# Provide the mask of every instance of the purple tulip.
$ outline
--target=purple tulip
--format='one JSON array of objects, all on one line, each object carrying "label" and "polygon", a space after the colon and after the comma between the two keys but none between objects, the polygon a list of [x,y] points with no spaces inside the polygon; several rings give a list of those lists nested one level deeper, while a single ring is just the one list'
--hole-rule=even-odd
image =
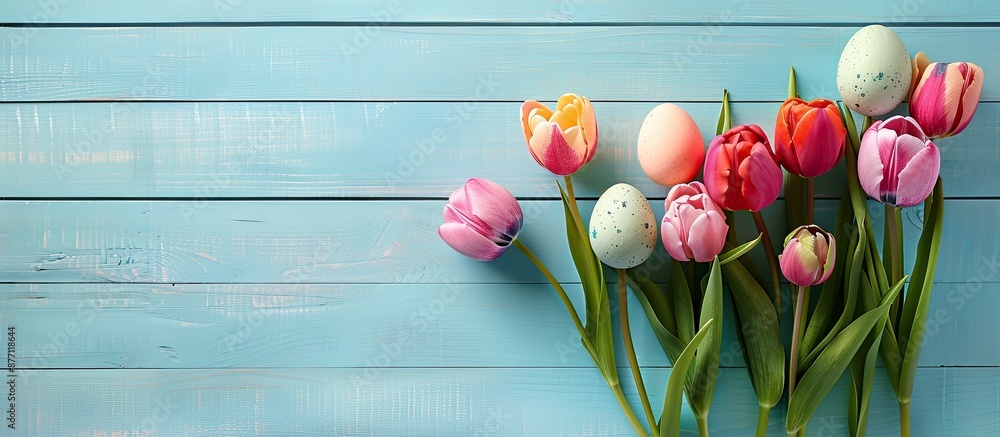
[{"label": "purple tulip", "polygon": [[786,237],[784,250],[779,259],[781,270],[785,277],[792,283],[802,287],[820,284],[826,281],[833,272],[836,258],[836,247],[833,235],[814,225],[806,225],[796,229]]},{"label": "purple tulip", "polygon": [[882,202],[899,207],[913,206],[924,201],[931,192],[939,175],[940,165],[940,153],[936,146],[930,141],[916,121],[909,117],[895,116],[883,121],[876,121],[864,134],[860,148],[858,159],[858,172],[861,185],[869,196]]},{"label": "purple tulip", "polygon": [[444,222],[438,229],[439,236],[451,247],[460,253],[476,260],[489,261],[498,258],[509,248],[516,237],[523,223],[523,213],[515,197],[499,184],[480,178],[472,178],[461,188],[452,193],[443,212]]},{"label": "purple tulip", "polygon": [[679,261],[688,261],[692,259],[698,262],[710,262],[722,251],[728,230],[723,211],[710,197],[705,186],[700,182],[695,181],[688,184],[682,184],[672,187],[665,201],[666,213],[661,224],[661,232],[663,243],[671,257]]}]

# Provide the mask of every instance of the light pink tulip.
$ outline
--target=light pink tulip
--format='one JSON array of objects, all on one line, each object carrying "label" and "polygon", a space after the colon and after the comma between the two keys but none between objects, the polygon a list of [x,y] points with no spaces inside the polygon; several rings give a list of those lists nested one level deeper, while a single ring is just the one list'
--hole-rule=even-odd
[{"label": "light pink tulip", "polygon": [[779,257],[780,268],[783,274],[791,283],[804,287],[823,283],[829,278],[834,269],[836,257],[836,247],[833,235],[814,225],[805,225],[796,229],[786,237],[783,253]]},{"label": "light pink tulip", "polygon": [[516,237],[523,223],[523,213],[515,197],[500,185],[485,179],[473,178],[468,180],[464,187],[456,191],[451,195],[443,213],[444,222],[438,229],[439,236],[451,247],[460,253],[471,258],[483,261],[495,260],[508,249]]},{"label": "light pink tulip", "polygon": [[858,173],[861,185],[869,196],[882,202],[901,207],[913,206],[924,201],[933,189],[940,171],[940,154],[938,148],[929,140],[915,120],[909,117],[895,116],[883,121],[876,121],[864,134],[858,155]]},{"label": "light pink tulip", "polygon": [[974,64],[965,62],[947,63],[930,63],[922,53],[918,53],[914,60],[914,84],[911,93],[909,106],[911,115],[920,125],[929,138],[942,138],[957,134],[964,130],[971,121],[976,110],[981,96],[984,78],[983,69]]},{"label": "light pink tulip", "polygon": [[775,201],[780,191],[783,177],[767,138],[762,129],[756,125],[743,125],[733,127],[730,131],[718,136],[711,142],[706,157],[704,171],[705,185],[709,194],[716,204],[727,210],[739,210],[760,211]]},{"label": "light pink tulip", "polygon": [[560,97],[554,111],[538,101],[531,100],[524,102],[521,108],[521,122],[530,153],[537,162],[551,172],[558,175],[569,175],[574,173],[591,160],[595,154],[598,140],[597,121],[589,99],[570,93]]},{"label": "light pink tulip", "polygon": [[661,224],[662,241],[671,257],[679,261],[688,261],[692,259],[698,262],[710,262],[722,251],[729,228],[722,210],[709,196],[705,187],[702,183],[695,181],[690,183],[677,185],[671,188],[665,201],[666,213]]}]

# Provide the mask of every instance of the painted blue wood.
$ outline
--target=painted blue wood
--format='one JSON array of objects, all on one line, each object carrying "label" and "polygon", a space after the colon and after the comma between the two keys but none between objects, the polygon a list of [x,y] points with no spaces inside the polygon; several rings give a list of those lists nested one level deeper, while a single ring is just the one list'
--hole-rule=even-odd
[{"label": "painted blue wood", "polygon": [[[479,369],[457,368],[380,369],[368,379],[364,369],[277,369],[193,370],[114,370],[21,371],[23,416],[36,419],[22,422],[19,435],[41,436],[92,434],[218,435],[428,435],[497,436],[543,435],[548,436],[625,436],[634,435],[596,369]],[[996,435],[998,429],[998,369],[992,368],[919,369],[913,401],[915,435],[953,437]],[[757,412],[756,399],[742,369],[721,369],[716,400],[709,417],[713,437],[752,435]],[[848,381],[842,380],[812,417],[809,436],[847,436],[844,405]],[[887,380],[879,373],[873,393],[872,416],[867,436],[898,436],[897,408]],[[643,370],[652,405],[661,405],[668,369]],[[783,431],[783,406],[774,409],[768,434],[780,436]],[[684,436],[696,435],[693,418],[684,406],[682,421]],[[638,407],[631,375],[621,372],[624,391]]]},{"label": "painted blue wood", "polygon": [[[519,116],[519,103],[483,103],[467,108],[454,102],[227,103],[116,103],[26,104],[0,105],[0,144],[20,145],[0,155],[0,182],[5,196],[30,198],[151,197],[403,197],[445,197],[472,176],[493,179],[521,197],[559,197],[551,174],[536,164],[525,147]],[[577,195],[595,198],[615,182],[631,183],[649,197],[663,197],[667,190],[648,179],[638,164],[635,147],[641,122],[656,103],[595,102],[600,134],[597,156],[579,173]],[[975,119],[961,135],[935,141],[942,150],[942,169],[946,198],[991,197],[1000,192],[1000,178],[990,177],[1000,163],[998,129],[1000,125],[1000,104],[986,103],[979,107]],[[732,106],[737,123],[759,123],[770,135],[779,103],[736,103]],[[719,103],[683,103],[699,126],[707,144],[715,134]],[[840,197],[844,187],[842,167],[818,180],[819,197]]]},{"label": "painted blue wood", "polygon": [[229,0],[207,1],[192,0],[139,2],[124,0],[104,1],[100,3],[55,0],[38,2],[9,2],[0,13],[0,22],[39,24],[54,23],[164,23],[289,22],[332,22],[389,23],[412,22],[435,23],[540,23],[544,24],[659,23],[731,24],[736,23],[856,23],[883,22],[896,24],[927,23],[998,22],[1000,15],[981,1],[964,0],[945,3],[917,0],[877,3],[855,0],[815,3],[796,3],[777,0],[732,0],[713,2],[662,1],[658,2],[631,1],[601,2],[578,0],[560,0],[545,2],[522,0],[491,3],[480,2],[448,3],[429,0],[287,0],[277,3],[264,0]]},{"label": "painted blue wood", "polygon": [[[0,284],[0,311],[5,323],[16,325],[20,333],[17,340],[21,368],[101,369],[106,367],[174,369],[299,367],[303,368],[518,367],[585,368],[593,366],[560,300],[547,284],[379,285],[201,284]],[[921,357],[920,366],[993,366],[1000,361],[1000,351],[967,340],[1000,329],[1000,321],[993,315],[1000,304],[1000,283],[937,283],[932,299],[930,323]],[[644,366],[669,366],[636,300],[630,296],[632,334],[639,363]],[[721,366],[743,367],[727,298]],[[577,284],[566,287],[578,310],[583,311],[582,292]],[[627,367],[623,350],[618,350],[619,366]],[[612,315],[617,316],[617,296],[612,296]]]},{"label": "painted blue wood", "polygon": [[[718,101],[721,87],[729,88],[736,100],[781,101],[787,94],[788,68],[795,65],[804,94],[836,95],[835,74],[842,48],[858,27],[784,27],[726,26],[628,27],[624,26],[566,27],[386,27],[371,39],[354,41],[362,27],[244,27],[42,28],[25,40],[16,28],[0,28],[0,78],[0,101],[131,100],[443,100],[459,102],[552,99],[569,90],[596,100],[689,101]],[[1000,71],[1000,61],[974,43],[1000,41],[1000,27],[907,27],[896,29],[911,51],[924,50],[932,59],[973,61],[988,71]],[[985,81],[982,97],[987,101],[1000,100],[1000,81]],[[717,32],[699,40],[700,33]]]},{"label": "painted blue wood", "polygon": [[[0,222],[5,224],[4,246],[19,249],[0,253],[0,273],[9,282],[269,283],[545,283],[544,279],[524,256],[512,251],[494,262],[486,263],[464,258],[441,241],[436,231],[446,201],[218,201],[199,199],[190,201],[0,202]],[[947,200],[943,235],[948,244],[941,247],[937,278],[938,282],[997,281],[1000,209],[1000,200]],[[524,201],[525,225],[520,237],[546,263],[560,281],[578,282],[563,234],[550,231],[565,226],[560,201]],[[904,219],[906,263],[911,265],[922,213],[918,208],[909,208]],[[652,258],[639,268],[662,280],[664,267],[669,259],[662,247],[658,247]],[[817,223],[832,229],[838,200],[817,201]],[[772,237],[778,245],[785,231],[779,226],[783,205],[780,200],[764,214],[774,229]],[[746,241],[757,235],[748,217],[742,217],[740,233]],[[585,201],[580,207],[588,216],[594,202]],[[654,210],[659,219],[664,211],[658,205]],[[881,209],[872,208],[877,223]]]}]

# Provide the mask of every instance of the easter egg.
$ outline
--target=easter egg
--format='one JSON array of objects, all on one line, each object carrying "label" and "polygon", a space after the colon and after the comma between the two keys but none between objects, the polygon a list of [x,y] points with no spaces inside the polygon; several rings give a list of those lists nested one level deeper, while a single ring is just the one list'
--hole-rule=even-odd
[{"label": "easter egg", "polygon": [[892,111],[908,96],[912,75],[910,58],[904,44],[894,31],[882,25],[869,25],[857,31],[846,44],[840,58],[837,73],[837,84],[842,99],[851,110],[869,116],[880,116]]},{"label": "easter egg", "polygon": [[634,267],[644,262],[652,253],[657,240],[657,228],[654,215],[649,203],[639,190],[628,184],[620,183],[607,189],[596,202],[590,221],[589,236],[593,250],[600,260],[612,268],[623,269]]},{"label": "easter egg", "polygon": [[705,156],[705,148],[703,138],[693,119],[685,110],[674,104],[661,104],[650,111],[641,126],[638,137],[638,159],[643,170],[650,179],[661,185],[667,186],[689,182],[694,179],[702,168]]}]

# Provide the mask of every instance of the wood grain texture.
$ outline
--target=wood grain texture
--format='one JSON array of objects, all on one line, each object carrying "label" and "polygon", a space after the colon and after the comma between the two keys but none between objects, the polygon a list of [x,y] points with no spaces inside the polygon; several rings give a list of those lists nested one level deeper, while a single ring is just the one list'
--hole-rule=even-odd
[{"label": "wood grain texture", "polygon": [[[42,436],[91,434],[218,435],[409,435],[520,436],[526,434],[552,436],[623,436],[634,435],[596,369],[485,369],[443,368],[382,370],[368,380],[361,369],[281,369],[23,371],[19,375],[26,421],[20,435]],[[953,437],[996,435],[998,429],[998,369],[945,368],[918,370],[913,402],[913,426],[919,435]],[[718,383],[726,400],[714,403],[709,420],[713,436],[745,437],[752,434],[757,410],[756,399],[742,369],[721,369]],[[848,381],[842,379],[810,421],[810,436],[846,436],[845,401]],[[869,436],[898,436],[897,409],[887,381],[881,374],[876,376]],[[660,404],[669,369],[643,369],[652,405]],[[783,406],[774,410],[768,433],[779,436],[783,429]],[[696,435],[693,417],[685,406],[681,422],[686,435]],[[633,403],[637,402],[630,374],[621,372],[623,387]]]},{"label": "wood grain texture", "polygon": [[[27,369],[174,368],[178,369],[299,367],[303,368],[512,367],[591,368],[593,363],[583,349],[562,304],[547,284],[386,285],[382,284],[320,285],[259,284],[164,285],[144,284],[0,284],[0,311],[6,324],[18,326],[19,367]],[[920,366],[991,366],[1000,361],[1000,351],[968,341],[981,333],[1000,331],[1000,321],[993,315],[1000,304],[1000,283],[937,283],[933,296],[929,326]],[[637,303],[630,293],[631,326],[639,363],[644,366],[670,366]],[[722,367],[743,367],[728,298],[725,302]],[[578,284],[567,288],[579,311],[583,310],[582,292]],[[623,350],[618,350],[619,366],[627,367]],[[613,316],[617,315],[617,300],[612,297]]]},{"label": "wood grain texture", "polygon": [[[188,201],[74,201],[0,202],[0,222],[5,223],[3,245],[19,249],[0,253],[0,273],[9,282],[266,283],[542,283],[546,281],[525,258],[514,251],[489,264],[464,258],[441,241],[437,233],[445,201],[214,201],[199,199]],[[937,278],[939,282],[996,281],[1000,214],[1000,201],[994,200],[946,200],[944,238],[949,244],[941,248]],[[520,238],[545,261],[559,281],[578,282],[564,236],[550,231],[564,226],[560,201],[524,201],[525,225]],[[919,208],[906,209],[904,242],[907,266],[911,264],[922,214]],[[659,244],[652,259],[639,268],[662,280],[668,256]],[[817,201],[817,223],[832,229],[838,201]],[[778,226],[783,206],[780,201],[764,212],[774,229],[772,237],[777,245],[785,231]],[[757,234],[747,217],[740,221],[741,235],[748,240]],[[581,202],[581,209],[588,216],[594,202]],[[663,213],[659,207],[653,208],[659,220]]]},{"label": "wood grain texture", "polygon": [[[723,86],[738,100],[765,101],[781,100],[787,93],[788,66],[795,65],[804,94],[836,95],[835,72],[844,45],[858,27],[761,27],[717,26],[637,27],[615,26],[583,27],[381,27],[375,36],[364,39],[364,27],[178,27],[42,28],[25,39],[20,28],[0,28],[0,83],[0,101],[126,100],[373,100],[522,101],[528,99],[554,99],[564,92],[575,92],[595,100],[688,101],[717,101]],[[1000,41],[1000,27],[905,27],[897,31],[911,51],[923,50],[930,58],[974,62],[987,71],[1000,71],[1000,60],[980,49],[976,42]],[[981,95],[984,101],[1000,100],[1000,81],[986,81]]]},{"label": "wood grain texture", "polygon": [[379,22],[452,23],[550,23],[554,24],[645,23],[855,23],[884,22],[896,24],[934,22],[955,23],[1000,21],[1000,15],[975,0],[954,1],[946,3],[916,0],[879,3],[851,0],[810,4],[792,3],[776,0],[734,0],[714,2],[664,1],[660,2],[622,1],[612,3],[588,0],[552,0],[540,1],[520,0],[495,3],[444,3],[431,0],[334,0],[288,0],[278,3],[261,0],[234,0],[200,1],[196,0],[135,2],[126,0],[103,1],[99,4],[66,0],[54,0],[50,2],[14,2],[0,11],[0,22],[41,24],[50,23],[149,23],[304,22],[369,23]]},{"label": "wood grain texture", "polygon": [[[20,146],[0,154],[0,181],[5,196],[31,198],[269,197],[446,197],[472,176],[493,179],[521,197],[559,197],[551,174],[536,164],[525,147],[518,114],[520,103],[487,102],[466,107],[459,103],[432,102],[338,103],[149,103],[121,102],[114,103],[20,104],[0,105],[0,143]],[[663,197],[667,189],[652,182],[640,168],[635,151],[640,124],[656,103],[595,102],[601,130],[596,158],[578,174],[578,196],[597,198],[606,187],[618,182],[631,183],[649,197]],[[961,135],[935,141],[942,150],[942,173],[947,198],[995,196],[1000,190],[1000,178],[990,177],[1000,162],[1000,103],[981,104],[974,120]],[[736,122],[760,124],[770,136],[779,103],[739,103],[732,106]],[[682,103],[696,121],[707,144],[714,135],[719,103]],[[836,198],[843,192],[843,167],[818,180],[819,197]]]}]

